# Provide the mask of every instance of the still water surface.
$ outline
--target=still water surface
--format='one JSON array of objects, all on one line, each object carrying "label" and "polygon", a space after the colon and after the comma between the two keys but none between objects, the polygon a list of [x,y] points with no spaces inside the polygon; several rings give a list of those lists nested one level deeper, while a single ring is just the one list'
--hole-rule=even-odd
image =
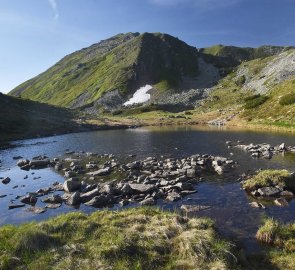
[{"label": "still water surface", "polygon": [[[269,143],[275,146],[284,142],[288,145],[295,145],[295,135],[285,133],[263,132],[242,130],[220,129],[212,127],[190,127],[156,127],[121,130],[98,131],[94,132],[71,134],[45,138],[20,141],[15,142],[17,147],[0,151],[1,166],[0,171],[0,177],[11,177],[11,182],[7,185],[0,184],[0,195],[7,194],[5,198],[0,199],[0,225],[7,224],[16,224],[36,220],[40,220],[63,213],[71,211],[83,211],[89,213],[97,210],[83,205],[78,209],[63,205],[60,209],[50,210],[40,215],[35,215],[22,208],[8,211],[7,204],[18,195],[22,195],[49,186],[56,181],[63,182],[64,178],[50,169],[36,170],[27,172],[19,170],[13,157],[20,156],[30,159],[35,156],[44,154],[51,158],[61,156],[68,150],[115,154],[117,158],[122,160],[130,154],[136,154],[138,159],[150,156],[181,157],[197,154],[208,154],[229,157],[238,162],[238,167],[231,172],[222,176],[207,178],[197,186],[198,193],[186,197],[181,201],[174,203],[160,202],[160,206],[166,209],[178,209],[183,203],[188,204],[210,205],[211,209],[199,212],[196,216],[206,216],[214,219],[220,232],[225,235],[242,241],[250,251],[259,248],[254,238],[255,233],[263,217],[268,215],[286,222],[294,221],[295,213],[295,200],[291,201],[288,207],[267,206],[266,210],[251,208],[248,204],[251,200],[240,187],[237,180],[242,173],[252,172],[260,168],[264,169],[271,168],[283,168],[295,172],[295,155],[291,154],[275,156],[272,160],[253,159],[245,152],[234,148],[228,149],[225,141],[243,141],[247,144],[252,143]],[[41,206],[42,202],[38,202],[36,206]],[[27,174],[28,178],[24,179]]]}]

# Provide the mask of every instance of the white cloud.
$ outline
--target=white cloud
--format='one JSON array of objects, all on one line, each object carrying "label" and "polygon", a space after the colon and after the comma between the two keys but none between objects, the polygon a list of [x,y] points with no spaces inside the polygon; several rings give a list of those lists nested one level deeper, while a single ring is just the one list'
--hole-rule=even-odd
[{"label": "white cloud", "polygon": [[57,1],[55,0],[48,0],[49,3],[54,13],[54,20],[58,20],[59,16],[58,8],[57,5]]},{"label": "white cloud", "polygon": [[150,0],[150,2],[157,5],[168,6],[173,6],[185,4],[189,4],[196,7],[197,8],[206,9],[210,9],[221,8],[230,6],[234,5],[243,1],[244,0]]}]

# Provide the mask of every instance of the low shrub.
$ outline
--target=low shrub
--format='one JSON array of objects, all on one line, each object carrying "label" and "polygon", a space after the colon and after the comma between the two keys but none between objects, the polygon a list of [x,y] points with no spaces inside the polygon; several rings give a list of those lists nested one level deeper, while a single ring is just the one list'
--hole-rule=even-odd
[{"label": "low shrub", "polygon": [[286,105],[290,105],[295,103],[295,93],[291,93],[287,94],[281,97],[279,101],[279,104],[284,106]]},{"label": "low shrub", "polygon": [[257,107],[261,105],[267,101],[268,97],[266,96],[264,96],[259,94],[257,95],[250,96],[244,99],[245,103],[245,109],[252,109]]}]

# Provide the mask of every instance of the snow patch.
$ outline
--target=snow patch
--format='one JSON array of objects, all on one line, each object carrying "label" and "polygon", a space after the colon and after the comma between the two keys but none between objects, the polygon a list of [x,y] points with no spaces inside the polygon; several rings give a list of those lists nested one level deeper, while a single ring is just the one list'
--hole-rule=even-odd
[{"label": "snow patch", "polygon": [[147,93],[147,92],[153,88],[151,85],[145,85],[137,90],[133,95],[133,97],[128,100],[128,101],[123,104],[125,106],[136,104],[138,104],[146,102],[150,99],[151,95]]}]

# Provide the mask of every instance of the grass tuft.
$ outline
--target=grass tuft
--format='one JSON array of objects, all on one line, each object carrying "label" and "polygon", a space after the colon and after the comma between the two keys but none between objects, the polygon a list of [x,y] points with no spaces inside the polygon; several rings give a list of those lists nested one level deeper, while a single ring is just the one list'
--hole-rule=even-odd
[{"label": "grass tuft", "polygon": [[263,170],[254,176],[246,180],[243,185],[243,188],[247,190],[248,191],[252,191],[259,188],[269,186],[281,185],[283,187],[292,187],[292,184],[294,181],[290,174],[287,170]]},{"label": "grass tuft", "polygon": [[184,218],[175,213],[162,211],[156,208],[134,208],[118,212],[106,211],[98,211],[90,215],[79,213],[73,213],[62,215],[56,218],[40,223],[33,223],[17,226],[5,226],[0,229],[0,269],[10,269],[17,262],[21,267],[31,269],[148,269],[233,269],[235,262],[227,255],[231,253],[231,244],[219,238],[215,231],[211,220],[202,218],[194,218],[190,219]]}]

